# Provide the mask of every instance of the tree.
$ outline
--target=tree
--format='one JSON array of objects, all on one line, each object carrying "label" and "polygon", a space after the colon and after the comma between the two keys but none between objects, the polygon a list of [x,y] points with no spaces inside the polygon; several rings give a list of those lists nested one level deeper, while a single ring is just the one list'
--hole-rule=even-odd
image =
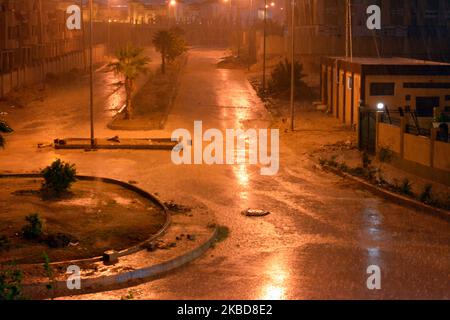
[{"label": "tree", "polygon": [[0,120],[0,147],[3,148],[4,148],[5,144],[5,140],[1,133],[9,133],[13,132],[13,131],[5,121]]},{"label": "tree", "polygon": [[[279,62],[274,69],[271,74],[271,78],[268,85],[268,91],[273,94],[282,93],[290,90],[291,84],[291,63],[287,59],[283,62],[284,61]],[[303,80],[306,75],[303,72],[303,65],[296,61],[295,60],[294,67],[294,80],[295,94],[299,93],[300,89],[307,87]]]},{"label": "tree", "polygon": [[119,49],[116,53],[116,60],[108,65],[109,70],[120,76],[124,79],[116,84],[120,86],[124,86],[126,94],[126,98],[125,119],[131,119],[133,114],[132,103],[132,95],[135,88],[135,81],[140,74],[146,74],[148,71],[149,58],[143,55],[144,49],[134,47],[128,44],[125,48]]},{"label": "tree", "polygon": [[178,28],[174,28],[169,30],[161,30],[156,33],[153,39],[153,44],[158,52],[160,52],[162,61],[161,66],[161,72],[165,75],[166,65],[167,61],[171,62],[187,50],[185,42],[183,38],[183,31]]}]

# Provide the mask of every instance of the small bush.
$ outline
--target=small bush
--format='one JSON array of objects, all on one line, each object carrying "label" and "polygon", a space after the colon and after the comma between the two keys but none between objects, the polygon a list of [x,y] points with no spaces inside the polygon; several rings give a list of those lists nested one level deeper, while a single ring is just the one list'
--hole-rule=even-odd
[{"label": "small bush", "polygon": [[5,140],[2,134],[1,133],[9,133],[13,132],[13,131],[6,122],[5,122],[1,120],[0,121],[0,148],[4,148],[5,144]]},{"label": "small bush", "polygon": [[428,203],[429,203],[432,201],[432,197],[431,192],[432,194],[432,185],[428,184],[424,187],[424,189],[419,198],[421,202]]},{"label": "small bush", "polygon": [[9,239],[5,236],[4,235],[0,235],[0,252],[2,251],[6,251],[10,249],[10,243]]},{"label": "small bush", "polygon": [[50,234],[46,237],[45,242],[50,248],[63,248],[69,246],[69,244],[75,239],[71,236],[66,234],[60,233],[52,234],[54,233]]},{"label": "small bush", "polygon": [[372,160],[371,160],[369,155],[365,152],[362,155],[362,164],[363,168],[367,169],[371,164],[372,162]]},{"label": "small bush", "polygon": [[55,288],[56,290],[55,282],[54,273],[53,269],[51,265],[51,261],[49,257],[46,252],[43,252],[44,263],[43,267],[46,275],[49,281],[47,285],[46,286],[47,290],[51,291],[51,299],[53,300],[55,296]]},{"label": "small bush", "polygon": [[399,188],[401,193],[407,195],[412,195],[412,185],[409,179],[405,178],[400,185],[400,187]]},{"label": "small bush", "polygon": [[349,170],[349,168],[347,164],[343,162],[344,163],[340,163],[338,166],[338,169],[342,171],[343,172],[348,172]]},{"label": "small bush", "polygon": [[76,172],[75,165],[63,162],[59,158],[49,166],[42,170],[42,174],[45,180],[42,186],[42,191],[49,192],[57,196],[59,196],[63,193],[67,191],[76,180]]},{"label": "small bush", "polygon": [[381,162],[388,163],[392,161],[394,157],[394,154],[392,150],[391,151],[389,147],[381,147],[379,151],[378,157],[380,161]]},{"label": "small bush", "polygon": [[333,167],[337,167],[338,166],[338,162],[336,161],[337,157],[337,155],[333,155],[328,162],[328,166],[329,165]]},{"label": "small bush", "polygon": [[0,270],[0,300],[23,300],[22,291],[22,287],[23,273],[19,270],[14,267],[3,270]]},{"label": "small bush", "polygon": [[43,222],[39,214],[36,213],[34,214],[29,215],[25,218],[28,223],[28,225],[24,226],[23,230],[22,228],[23,237],[28,240],[37,240],[41,238],[43,233]]},{"label": "small bush", "polygon": [[361,177],[365,175],[366,170],[364,168],[360,167],[355,167],[357,168],[351,168],[349,172],[353,175]]},{"label": "small bush", "polygon": [[[271,74],[271,78],[268,83],[268,94],[283,94],[289,92],[291,87],[291,62],[286,59],[285,61],[281,61],[274,69]],[[294,78],[295,98],[311,98],[311,90],[306,84],[303,80],[306,76],[303,72],[303,65],[297,61],[294,62]]]}]

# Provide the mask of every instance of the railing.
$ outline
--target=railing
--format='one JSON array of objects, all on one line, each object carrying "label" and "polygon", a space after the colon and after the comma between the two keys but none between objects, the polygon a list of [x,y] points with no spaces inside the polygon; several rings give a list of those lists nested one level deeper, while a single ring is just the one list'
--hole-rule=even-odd
[{"label": "railing", "polygon": [[450,132],[443,130],[426,128],[420,125],[421,119],[423,118],[417,116],[414,111],[403,112],[397,111],[386,111],[380,114],[379,121],[383,123],[398,127],[402,127],[402,119],[405,119],[404,132],[410,134],[427,137],[431,139],[433,136],[433,130],[436,130],[436,134],[435,139],[442,142],[450,143]]}]

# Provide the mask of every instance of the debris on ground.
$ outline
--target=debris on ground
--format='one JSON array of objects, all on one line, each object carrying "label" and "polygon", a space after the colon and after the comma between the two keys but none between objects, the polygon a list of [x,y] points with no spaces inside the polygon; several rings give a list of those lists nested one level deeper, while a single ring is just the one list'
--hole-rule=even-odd
[{"label": "debris on ground", "polygon": [[246,216],[255,217],[260,217],[265,216],[270,214],[271,212],[265,210],[255,209],[248,209],[243,211],[242,210],[242,214]]},{"label": "debris on ground", "polygon": [[45,144],[46,143],[38,143],[38,145],[37,145],[39,149],[53,147],[53,144],[49,143]]},{"label": "debris on ground", "polygon": [[171,201],[164,202],[164,204],[170,211],[180,213],[184,213],[191,212],[192,209],[189,207],[179,204],[175,203],[174,201],[170,200]]},{"label": "debris on ground", "polygon": [[120,143],[120,140],[119,136],[113,136],[115,137],[108,138],[107,141]]},{"label": "debris on ground", "polygon": [[187,237],[187,239],[191,241],[195,241],[196,240],[196,236],[194,235],[188,234]]},{"label": "debris on ground", "polygon": [[138,182],[134,180],[130,180],[129,182],[128,180],[128,183],[134,185],[138,184]]}]

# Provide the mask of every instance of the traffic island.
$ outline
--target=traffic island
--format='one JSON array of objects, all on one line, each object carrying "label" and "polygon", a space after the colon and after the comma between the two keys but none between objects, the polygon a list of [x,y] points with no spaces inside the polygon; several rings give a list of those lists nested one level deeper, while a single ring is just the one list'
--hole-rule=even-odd
[{"label": "traffic island", "polygon": [[[213,214],[203,207],[190,208],[185,206],[176,206],[176,208],[183,207],[183,210],[177,210],[169,211],[164,204],[152,195],[137,187],[117,180],[102,178],[78,176],[81,181],[100,181],[122,187],[152,201],[155,207],[161,208],[166,215],[165,223],[160,229],[146,240],[130,247],[120,250],[110,249],[105,251],[102,256],[87,258],[46,263],[44,257],[41,263],[24,263],[15,265],[5,264],[0,265],[0,269],[6,270],[19,269],[23,274],[22,290],[24,298],[37,299],[45,299],[91,293],[129,287],[159,277],[172,270],[190,262],[203,254],[216,242],[217,230]],[[3,181],[14,178],[39,179],[39,174],[27,174],[19,175],[12,174],[0,176]]]}]

